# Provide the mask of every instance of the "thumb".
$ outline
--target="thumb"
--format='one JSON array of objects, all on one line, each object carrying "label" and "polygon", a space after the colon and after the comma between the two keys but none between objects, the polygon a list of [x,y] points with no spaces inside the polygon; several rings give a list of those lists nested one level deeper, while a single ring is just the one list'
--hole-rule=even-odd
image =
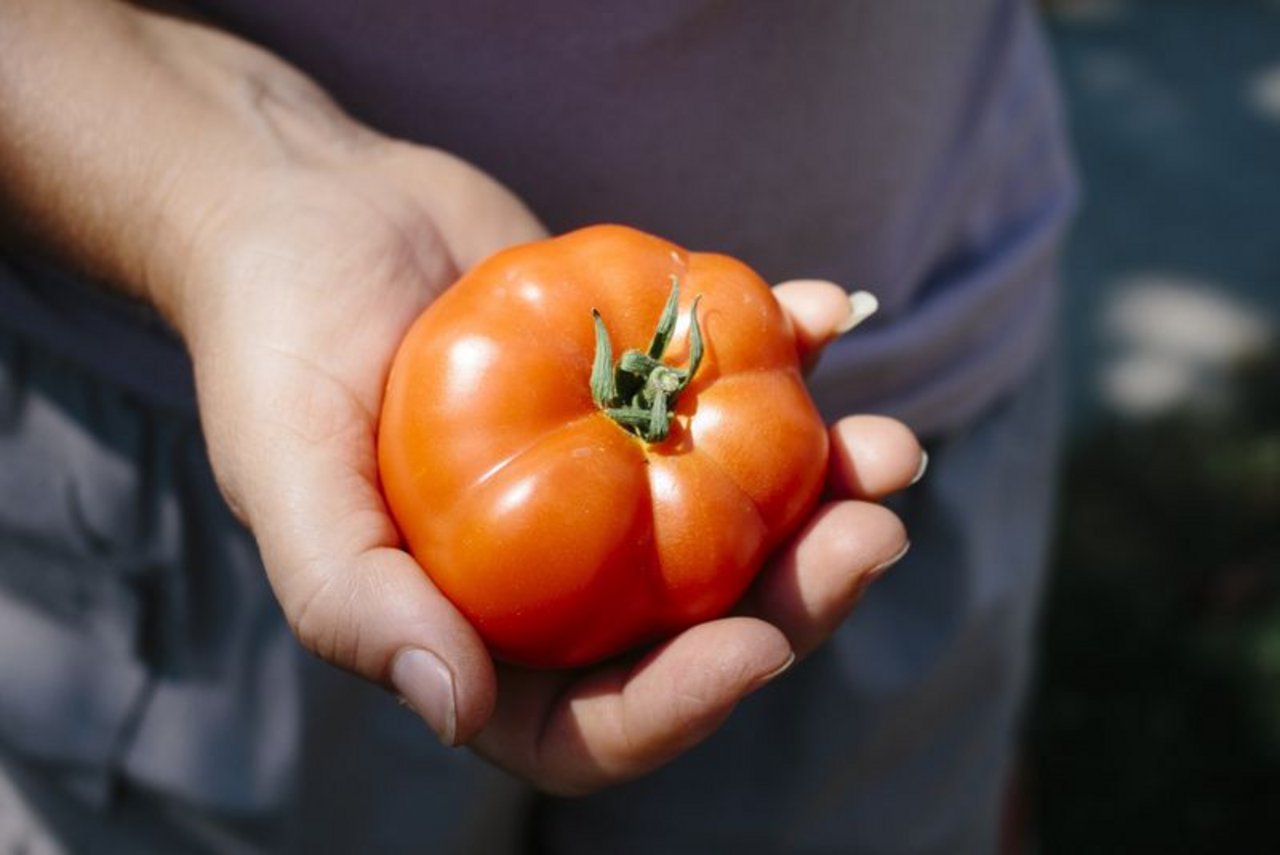
[{"label": "thumb", "polygon": [[370,420],[359,399],[330,377],[291,360],[271,360],[258,358],[251,372],[238,371],[235,396],[204,394],[204,420],[213,462],[225,494],[256,537],[271,586],[291,629],[304,647],[326,661],[395,690],[450,745],[468,741],[491,717],[496,691],[493,664],[481,639],[409,555],[398,548],[399,538],[378,491]]}]

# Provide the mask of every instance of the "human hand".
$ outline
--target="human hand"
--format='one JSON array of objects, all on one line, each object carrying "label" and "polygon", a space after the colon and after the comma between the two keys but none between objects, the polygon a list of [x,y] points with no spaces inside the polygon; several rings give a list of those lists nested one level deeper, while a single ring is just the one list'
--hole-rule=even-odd
[{"label": "human hand", "polygon": [[[374,430],[386,371],[403,332],[424,306],[471,264],[504,245],[541,236],[541,226],[509,193],[475,170],[440,152],[385,140],[342,115],[308,80],[264,52],[208,27],[126,5],[68,0],[26,0],[6,5],[0,84],[0,173],[18,213],[58,252],[158,306],[180,331],[192,355],[210,458],[229,504],[253,530],[281,608],[301,643],[318,656],[399,692],[448,744],[464,743],[549,792],[572,793],[603,787],[658,766],[711,733],[741,698],[820,643],[835,628],[874,573],[901,552],[906,538],[897,517],[869,500],[907,485],[920,463],[920,449],[907,429],[889,420],[854,418],[834,427],[830,501],[765,569],[737,615],[693,627],[641,657],[574,672],[532,672],[494,664],[475,632],[403,550],[378,492]],[[850,311],[840,290],[826,283],[791,283],[776,292],[796,324],[802,356],[809,362]]]},{"label": "human hand", "polygon": [[[905,427],[879,418],[846,419],[833,430],[831,494],[846,497],[820,509],[800,536],[766,569],[737,616],[694,627],[642,658],[575,672],[540,672],[493,664],[478,637],[403,550],[378,493],[373,434],[386,370],[403,331],[425,304],[474,261],[506,244],[539,236],[541,228],[515,199],[472,169],[440,153],[401,144],[379,145],[358,166],[290,179],[232,207],[206,234],[199,275],[184,288],[176,316],[192,350],[212,461],[228,499],[255,532],[280,605],[301,642],[321,657],[398,691],[448,744],[467,742],[486,757],[552,792],[582,792],[631,777],[666,761],[712,732],[740,699],[821,642],[850,608],[864,584],[905,546],[902,526],[890,512],[868,501],[907,484],[919,464],[919,447]],[[850,313],[844,293],[828,283],[795,282],[775,291],[797,328],[802,357],[810,361]]]}]

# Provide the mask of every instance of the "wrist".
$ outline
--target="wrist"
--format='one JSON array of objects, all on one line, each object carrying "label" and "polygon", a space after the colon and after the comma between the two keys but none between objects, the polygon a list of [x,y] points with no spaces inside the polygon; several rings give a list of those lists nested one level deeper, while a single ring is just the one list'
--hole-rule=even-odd
[{"label": "wrist", "polygon": [[155,304],[174,324],[179,319],[192,251],[225,210],[260,191],[264,176],[314,168],[341,161],[373,136],[343,114],[303,75],[263,50],[207,26],[116,3],[75,0],[15,0],[0,7],[0,184],[7,215],[20,224],[23,234],[96,277]]},{"label": "wrist", "polygon": [[185,335],[191,303],[200,304],[200,295],[188,293],[203,280],[209,257],[226,251],[230,234],[249,226],[264,208],[287,205],[298,189],[361,160],[381,137],[343,113],[318,86],[292,67],[263,50],[224,33],[163,18],[151,18],[149,25],[155,28],[190,96],[202,101],[202,127],[185,127],[177,144],[168,143],[148,184],[154,235],[142,229],[132,279],[142,295]]}]

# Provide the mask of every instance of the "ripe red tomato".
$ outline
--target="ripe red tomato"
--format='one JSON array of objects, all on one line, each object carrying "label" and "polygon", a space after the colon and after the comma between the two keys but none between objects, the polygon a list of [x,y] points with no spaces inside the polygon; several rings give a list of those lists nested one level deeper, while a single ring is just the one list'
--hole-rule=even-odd
[{"label": "ripe red tomato", "polygon": [[621,226],[599,226],[502,251],[473,269],[425,311],[408,332],[390,372],[377,440],[385,499],[412,553],[445,595],[469,618],[498,658],[530,666],[567,667],[590,663],[724,614],[740,598],[769,553],[805,519],[822,488],[828,457],[827,431],[804,386],[790,322],[763,281],[741,262],[719,254],[691,253],[656,237]]}]

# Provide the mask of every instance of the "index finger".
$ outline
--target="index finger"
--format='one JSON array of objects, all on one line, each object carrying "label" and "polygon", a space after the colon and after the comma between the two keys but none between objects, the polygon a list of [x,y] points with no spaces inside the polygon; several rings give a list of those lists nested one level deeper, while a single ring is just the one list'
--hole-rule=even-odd
[{"label": "index finger", "polygon": [[867,291],[846,292],[841,286],[827,280],[799,279],[779,283],[772,291],[790,318],[795,335],[798,354],[807,372],[814,365],[823,348],[835,338],[849,331],[872,315],[878,308],[878,300]]}]

